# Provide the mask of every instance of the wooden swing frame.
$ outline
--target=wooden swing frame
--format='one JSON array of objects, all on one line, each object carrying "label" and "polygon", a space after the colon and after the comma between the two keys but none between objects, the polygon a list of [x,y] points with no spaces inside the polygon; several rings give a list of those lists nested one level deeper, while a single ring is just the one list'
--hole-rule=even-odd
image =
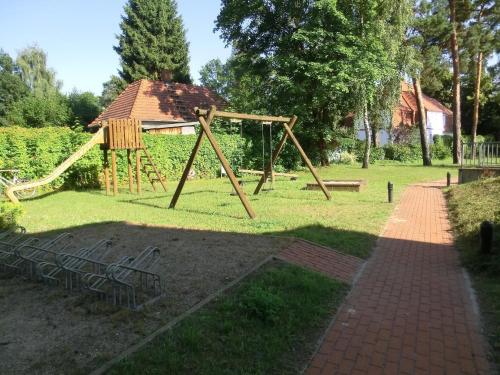
[{"label": "wooden swing frame", "polygon": [[288,138],[290,138],[323,192],[327,200],[331,199],[330,193],[325,186],[294,134],[292,130],[297,121],[297,116],[287,117],[247,114],[218,111],[216,106],[211,106],[210,110],[205,110],[197,108],[194,109],[199,122],[201,126],[201,130],[195,144],[180,181],[172,198],[169,208],[173,209],[176,205],[194,162],[195,158],[206,135],[224,169],[232,185],[250,218],[256,218],[255,213],[249,202],[247,196],[241,188],[235,175],[210,129],[210,126],[215,117],[222,118],[244,120],[251,120],[263,122],[277,122],[282,124],[285,132],[277,146],[273,151],[271,159],[264,172],[253,194],[258,195],[263,185],[267,179],[272,173],[272,169]]}]

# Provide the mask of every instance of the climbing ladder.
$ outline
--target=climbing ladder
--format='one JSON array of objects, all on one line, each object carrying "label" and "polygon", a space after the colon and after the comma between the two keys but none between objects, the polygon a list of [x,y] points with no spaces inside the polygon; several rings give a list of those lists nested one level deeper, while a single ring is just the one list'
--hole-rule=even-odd
[{"label": "climbing ladder", "polygon": [[160,183],[166,193],[167,189],[166,180],[161,174],[159,170],[155,164],[150,154],[145,147],[140,150],[145,154],[140,157],[140,161],[142,170],[147,177],[154,191],[157,192],[155,183]]}]

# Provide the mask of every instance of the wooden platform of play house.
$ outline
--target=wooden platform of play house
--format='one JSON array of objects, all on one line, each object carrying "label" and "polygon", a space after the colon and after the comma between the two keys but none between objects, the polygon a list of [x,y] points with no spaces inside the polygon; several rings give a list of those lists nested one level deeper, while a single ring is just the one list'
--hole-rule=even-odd
[{"label": "wooden platform of play house", "polygon": [[[133,192],[134,180],[135,181],[137,194],[141,192],[141,172],[146,175],[154,190],[156,191],[155,183],[160,183],[163,189],[167,190],[166,182],[164,177],[160,173],[145,145],[142,138],[142,129],[141,122],[136,119],[110,119],[102,123],[101,126],[104,130],[104,141],[101,147],[104,154],[104,176],[107,195],[111,191],[110,174],[109,151],[111,154],[111,172],[113,184],[113,193],[115,196],[118,192],[117,162],[116,155],[116,150],[127,150],[127,156],[129,187],[130,192]],[[133,153],[135,153],[135,169],[134,166]],[[134,178],[134,168],[135,170],[135,180]]]}]

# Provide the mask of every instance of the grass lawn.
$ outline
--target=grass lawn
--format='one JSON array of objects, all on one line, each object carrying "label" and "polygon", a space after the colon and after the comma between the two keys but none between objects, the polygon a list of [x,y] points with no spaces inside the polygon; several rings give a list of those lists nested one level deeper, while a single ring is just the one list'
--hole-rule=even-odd
[{"label": "grass lawn", "polygon": [[156,339],[143,349],[113,368],[109,373],[114,374],[268,374],[274,373],[285,374],[297,374],[315,347],[310,346],[325,327],[346,293],[347,286],[318,274],[293,266],[276,263],[265,268],[241,284],[231,293],[220,298],[180,323],[170,331]]},{"label": "grass lawn", "polygon": [[[482,315],[485,320],[487,333],[492,347],[495,362],[500,365],[500,177],[457,186],[449,190],[448,197],[450,216],[457,239],[457,244],[461,254],[461,259],[472,275],[474,287],[478,294]],[[495,225],[495,238],[493,254],[489,255],[483,255],[479,253],[479,229],[480,223],[485,220],[492,221]]]},{"label": "grass lawn", "polygon": [[343,192],[332,192],[332,201],[326,201],[321,191],[308,191],[302,189],[307,182],[312,182],[313,178],[309,173],[301,172],[298,181],[279,179],[275,184],[275,190],[262,193],[256,197],[252,194],[257,181],[255,177],[246,177],[244,187],[257,214],[256,220],[249,220],[238,198],[228,194],[232,191],[229,179],[197,180],[187,182],[175,210],[167,209],[177,183],[169,181],[169,193],[144,192],[141,196],[128,193],[126,189],[121,189],[121,194],[115,197],[107,197],[103,191],[65,191],[45,195],[23,203],[25,214],[20,223],[30,232],[39,232],[107,221],[126,221],[138,223],[220,231],[296,236],[335,248],[340,251],[361,257],[367,257],[376,239],[394,206],[387,203],[387,181],[393,181],[395,188],[395,199],[396,203],[405,186],[413,182],[428,181],[445,178],[447,170],[456,173],[454,166],[438,165],[427,169],[418,165],[405,165],[387,162],[369,166],[367,171],[358,166],[334,166],[318,169],[322,179],[365,179],[369,183],[361,193]]}]

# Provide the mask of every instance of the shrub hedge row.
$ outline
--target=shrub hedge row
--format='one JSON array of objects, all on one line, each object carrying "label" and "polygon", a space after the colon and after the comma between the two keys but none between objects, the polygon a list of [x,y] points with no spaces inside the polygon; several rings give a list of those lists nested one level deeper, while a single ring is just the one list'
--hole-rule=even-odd
[{"label": "shrub hedge row", "polygon": [[[52,128],[32,129],[16,127],[0,128],[0,169],[20,169],[23,178],[38,179],[48,174],[81,146],[90,139],[92,134],[74,131],[68,128]],[[170,179],[176,179],[180,177],[196,140],[197,135],[154,135],[144,134],[144,141],[155,162],[163,175]],[[98,147],[94,147],[83,158],[78,161],[49,187],[56,188],[63,186],[76,188],[101,186],[102,180],[102,153]],[[220,164],[209,142],[205,140],[194,163],[194,169],[198,177],[216,177],[220,170]],[[245,155],[244,142],[238,135],[228,135],[218,134],[216,137],[222,149],[232,166],[240,165]],[[126,151],[119,150],[117,154],[119,179],[123,181],[127,178],[127,164]]]},{"label": "shrub hedge row", "polygon": [[0,231],[5,229],[9,229],[15,227],[18,219],[21,215],[23,213],[21,205],[16,205],[9,202],[0,202]]}]

